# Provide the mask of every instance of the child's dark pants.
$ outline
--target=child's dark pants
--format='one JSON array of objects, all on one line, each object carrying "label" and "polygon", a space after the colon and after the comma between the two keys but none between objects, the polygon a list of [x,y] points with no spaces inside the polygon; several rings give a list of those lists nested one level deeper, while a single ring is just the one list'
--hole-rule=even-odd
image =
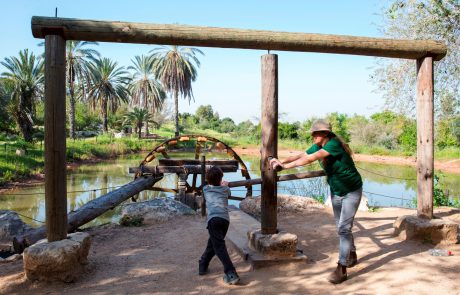
[{"label": "child's dark pants", "polygon": [[228,272],[235,271],[235,268],[230,258],[226,248],[225,241],[225,237],[228,230],[229,225],[229,221],[225,219],[217,217],[214,217],[209,220],[207,228],[209,233],[209,237],[208,241],[207,246],[199,261],[200,265],[206,269],[214,255],[218,257],[222,263],[224,267],[224,271],[227,275]]}]

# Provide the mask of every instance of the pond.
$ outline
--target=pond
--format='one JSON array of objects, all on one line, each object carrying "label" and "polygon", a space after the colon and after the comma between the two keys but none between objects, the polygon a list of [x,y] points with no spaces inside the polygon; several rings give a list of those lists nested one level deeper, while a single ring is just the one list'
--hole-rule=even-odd
[{"label": "pond", "polygon": [[[68,203],[68,212],[77,209],[87,202],[94,199],[127,183],[133,179],[133,175],[128,174],[128,168],[138,166],[144,155],[132,155],[127,157],[91,165],[83,165],[68,172],[67,179]],[[416,196],[416,174],[415,167],[405,166],[398,166],[358,162],[356,164],[364,180],[364,193],[367,197],[370,206],[399,207],[414,207],[413,201]],[[42,225],[41,221],[45,221],[45,207],[44,184],[32,187],[24,188],[0,195],[0,208],[15,211],[22,215],[33,219],[23,217],[24,221],[34,226]],[[327,196],[328,189],[324,177],[319,178],[282,182],[278,182],[278,193],[308,196],[323,199]],[[442,188],[447,191],[451,197],[458,198],[460,194],[460,175],[443,173],[436,173],[441,176]],[[251,178],[260,178],[259,157],[244,156],[242,158],[249,170]],[[120,206],[86,225],[90,226],[110,222],[117,222],[120,216]],[[159,182],[155,186],[170,188],[176,188],[177,178],[175,174],[168,174]],[[145,191],[139,194],[139,200],[145,200],[156,197],[165,197],[172,196],[171,193],[151,191]],[[312,170],[319,170],[319,165],[312,165],[306,167],[284,171],[282,173],[294,173]],[[242,180],[241,173],[238,171],[234,173],[225,173],[224,179],[228,181]],[[232,195],[243,197],[247,194],[245,188],[232,188]],[[183,153],[173,155],[179,158],[194,158],[192,154]],[[252,187],[254,196],[260,195],[260,185],[256,185]],[[225,154],[207,155],[207,159],[216,158],[225,158]],[[239,201],[229,201],[236,206]],[[198,185],[201,183],[198,176]],[[188,182],[191,183],[191,176]]]}]

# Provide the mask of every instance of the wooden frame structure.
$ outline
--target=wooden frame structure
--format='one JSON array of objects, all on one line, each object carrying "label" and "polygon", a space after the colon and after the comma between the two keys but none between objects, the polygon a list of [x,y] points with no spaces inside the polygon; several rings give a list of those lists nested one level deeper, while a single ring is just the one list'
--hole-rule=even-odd
[{"label": "wooden frame structure", "polygon": [[[441,60],[446,54],[447,50],[445,45],[439,42],[428,40],[400,40],[347,36],[296,33],[175,25],[167,25],[39,17],[33,16],[32,21],[33,37],[45,39],[45,96],[45,191],[47,233],[49,241],[64,239],[67,234],[65,159],[66,142],[65,131],[65,40],[97,41],[125,43],[175,45],[289,51],[329,53],[412,59],[416,60],[417,82],[417,190],[418,205],[417,212],[420,217],[433,218],[433,175],[434,169],[433,120],[433,61]],[[261,149],[262,187],[262,232],[269,234],[277,231],[276,172],[271,170],[267,161],[267,156],[276,156],[278,119],[277,114],[278,103],[277,82],[277,56],[272,54],[262,56],[262,145]]]}]

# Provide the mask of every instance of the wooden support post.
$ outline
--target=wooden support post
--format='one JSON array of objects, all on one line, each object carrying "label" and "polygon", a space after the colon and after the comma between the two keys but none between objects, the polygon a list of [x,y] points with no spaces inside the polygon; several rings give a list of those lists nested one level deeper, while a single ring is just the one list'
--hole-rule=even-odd
[{"label": "wooden support post", "polygon": [[66,65],[65,57],[66,43],[65,39],[58,35],[47,35],[45,38],[45,199],[46,215],[47,237],[49,242],[65,239],[67,236],[67,203],[66,180],[66,132],[65,128],[66,118],[66,87],[65,83]]},{"label": "wooden support post", "polygon": [[[201,175],[201,187],[203,188],[205,184],[206,180],[206,160],[204,155],[202,155],[201,158],[201,170],[202,168]],[[203,217],[206,216],[206,201],[204,195],[204,193],[202,193],[202,199],[201,210],[201,214]]]},{"label": "wooden support post", "polygon": [[261,152],[261,173],[262,183],[261,187],[262,191],[261,200],[261,229],[263,234],[275,234],[277,231],[277,201],[276,172],[269,166],[268,157],[277,157],[278,117],[278,66],[277,55],[272,54],[262,55],[261,61],[262,63],[262,95],[261,134],[262,143]]},{"label": "wooden support post", "polygon": [[425,57],[417,60],[417,94],[416,98],[417,110],[417,213],[419,217],[432,219],[433,215],[433,184],[434,164],[434,131],[433,84],[433,57]]}]

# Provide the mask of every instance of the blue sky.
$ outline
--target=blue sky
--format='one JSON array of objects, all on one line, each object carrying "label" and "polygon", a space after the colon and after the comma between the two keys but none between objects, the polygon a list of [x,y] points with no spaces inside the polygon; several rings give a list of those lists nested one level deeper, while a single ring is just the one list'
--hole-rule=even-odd
[{"label": "blue sky", "polygon": [[[44,49],[36,45],[42,40],[34,39],[31,33],[30,22],[32,16],[54,16],[55,7],[58,7],[58,17],[190,25],[297,32],[380,37],[378,26],[381,20],[380,13],[384,0],[315,1],[310,0],[261,1],[257,0],[209,1],[152,1],[82,0],[76,1],[60,0],[0,0],[2,15],[0,19],[0,59],[17,54],[20,49],[28,48],[39,54]],[[376,87],[368,80],[376,60],[371,57],[310,53],[299,53],[271,51],[278,55],[279,69],[279,109],[283,121],[302,121],[311,116],[320,117],[332,112],[369,115],[380,110],[383,102],[380,94],[372,92]],[[199,48],[206,54],[200,58],[201,64],[197,81],[193,85],[195,102],[180,101],[180,111],[194,112],[199,105],[211,104],[221,117],[231,117],[237,122],[260,117],[260,58],[267,51],[211,48]],[[128,66],[135,55],[146,54],[153,46],[129,44],[101,43],[96,49],[103,55],[118,61],[120,65]]]}]

